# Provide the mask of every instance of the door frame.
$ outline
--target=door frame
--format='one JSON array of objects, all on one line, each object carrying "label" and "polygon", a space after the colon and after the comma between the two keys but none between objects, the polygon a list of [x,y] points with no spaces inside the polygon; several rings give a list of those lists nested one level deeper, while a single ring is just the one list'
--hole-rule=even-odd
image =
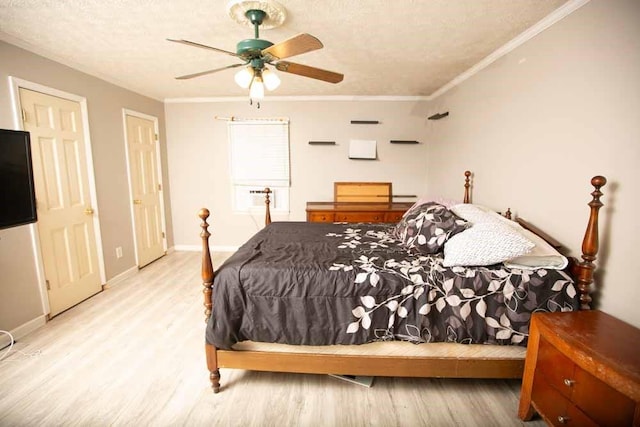
[{"label": "door frame", "polygon": [[[100,279],[103,286],[106,282],[106,274],[100,224],[100,212],[97,197],[91,142],[89,128],[87,101],[84,97],[36,83],[11,76],[9,75],[11,103],[13,109],[14,127],[18,130],[24,130],[24,125],[21,113],[22,109],[19,92],[20,88],[33,91],[79,103],[81,111],[86,158],[88,181],[91,203],[96,213],[93,217],[94,229]],[[51,313],[48,297],[43,260],[37,223],[29,224],[31,230],[32,244],[43,312],[47,316]]]},{"label": "door frame", "polygon": [[140,268],[139,258],[137,244],[135,210],[133,202],[133,189],[129,153],[129,145],[126,119],[127,115],[145,119],[153,122],[154,126],[154,132],[157,137],[155,146],[156,164],[156,172],[158,175],[158,182],[162,188],[159,191],[159,197],[161,217],[161,225],[164,236],[162,239],[164,252],[167,253],[167,236],[165,212],[164,197],[164,192],[165,188],[163,180],[162,159],[160,149],[159,122],[157,117],[129,109],[123,108],[122,113],[123,127],[125,150],[129,195],[129,199],[130,213],[133,227],[132,229],[134,244],[134,250],[136,265]]}]

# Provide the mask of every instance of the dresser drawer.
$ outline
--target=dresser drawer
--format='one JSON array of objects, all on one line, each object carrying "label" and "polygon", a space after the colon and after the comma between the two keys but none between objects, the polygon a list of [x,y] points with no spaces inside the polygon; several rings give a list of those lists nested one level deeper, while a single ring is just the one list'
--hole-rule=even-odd
[{"label": "dresser drawer", "polygon": [[324,211],[316,211],[312,212],[308,212],[307,215],[307,221],[310,222],[334,222],[334,212],[332,211],[322,212]]},{"label": "dresser drawer", "polygon": [[537,411],[542,414],[545,421],[554,426],[576,426],[595,427],[599,425],[592,420],[553,387],[546,382],[544,377],[538,375],[534,379],[532,392],[531,396]]},{"label": "dresser drawer", "polygon": [[396,223],[400,221],[404,213],[405,212],[387,212],[386,214],[385,212],[384,222],[392,223]]},{"label": "dresser drawer", "polygon": [[384,222],[384,213],[380,212],[335,212],[335,221],[338,222]]}]

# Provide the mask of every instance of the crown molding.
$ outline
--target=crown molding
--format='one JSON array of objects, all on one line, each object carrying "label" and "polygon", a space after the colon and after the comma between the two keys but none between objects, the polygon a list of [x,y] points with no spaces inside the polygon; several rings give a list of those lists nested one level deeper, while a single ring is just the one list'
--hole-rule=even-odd
[{"label": "crown molding", "polygon": [[[259,102],[305,102],[328,101],[379,101],[402,102],[428,101],[432,98],[425,96],[347,96],[339,95],[341,96],[269,96]],[[165,98],[163,102],[167,104],[192,103],[217,103],[240,102],[249,103],[249,97],[195,97],[193,98],[185,97],[183,98]]]},{"label": "crown molding", "polygon": [[494,62],[528,41],[552,25],[561,20],[590,1],[591,0],[571,0],[566,3],[522,33],[493,52],[475,65],[459,75],[436,91],[429,96],[429,100],[435,99],[447,92],[451,89],[479,72]]}]

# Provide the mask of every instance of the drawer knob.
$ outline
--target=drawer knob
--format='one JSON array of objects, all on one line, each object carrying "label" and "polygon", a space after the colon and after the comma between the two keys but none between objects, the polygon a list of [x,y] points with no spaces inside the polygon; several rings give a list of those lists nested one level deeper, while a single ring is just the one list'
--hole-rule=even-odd
[{"label": "drawer knob", "polygon": [[558,416],[558,421],[560,424],[564,424],[568,423],[571,419],[570,417],[566,416]]},{"label": "drawer knob", "polygon": [[568,387],[572,387],[575,382],[574,380],[568,379],[564,379],[564,385],[566,385]]}]

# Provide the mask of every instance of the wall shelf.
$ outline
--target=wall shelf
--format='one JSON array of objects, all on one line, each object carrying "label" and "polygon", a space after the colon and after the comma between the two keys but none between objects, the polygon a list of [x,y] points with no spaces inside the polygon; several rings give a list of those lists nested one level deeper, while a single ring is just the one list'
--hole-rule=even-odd
[{"label": "wall shelf", "polygon": [[350,123],[353,124],[379,124],[379,121],[367,120],[351,120]]},{"label": "wall shelf", "polygon": [[450,114],[449,113],[448,111],[443,113],[438,113],[428,117],[428,120],[438,120],[446,117]]},{"label": "wall shelf", "polygon": [[313,145],[336,145],[336,142],[334,141],[308,141],[308,144]]},{"label": "wall shelf", "polygon": [[390,140],[390,143],[393,144],[419,144],[419,141],[411,140]]}]

